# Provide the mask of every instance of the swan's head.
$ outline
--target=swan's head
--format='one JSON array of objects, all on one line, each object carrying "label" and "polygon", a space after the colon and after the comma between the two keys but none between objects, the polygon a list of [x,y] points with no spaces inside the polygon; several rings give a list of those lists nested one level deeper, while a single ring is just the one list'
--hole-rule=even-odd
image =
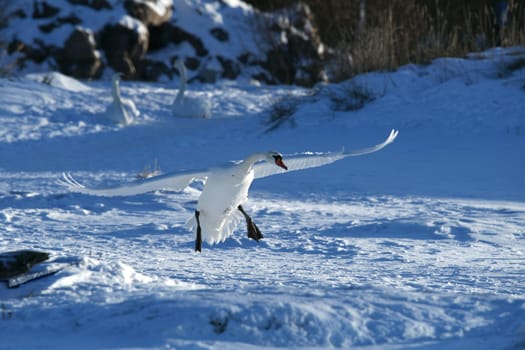
[{"label": "swan's head", "polygon": [[118,83],[120,79],[121,80],[123,76],[123,74],[119,72],[117,72],[113,75],[112,80],[113,83]]},{"label": "swan's head", "polygon": [[274,164],[286,170],[288,170],[288,168],[283,161],[282,156],[280,153],[276,152],[268,152],[266,155],[266,160],[270,163]]},{"label": "swan's head", "polygon": [[174,64],[175,68],[179,70],[180,71],[184,70],[185,69],[185,65],[183,59],[181,58],[177,58]]}]

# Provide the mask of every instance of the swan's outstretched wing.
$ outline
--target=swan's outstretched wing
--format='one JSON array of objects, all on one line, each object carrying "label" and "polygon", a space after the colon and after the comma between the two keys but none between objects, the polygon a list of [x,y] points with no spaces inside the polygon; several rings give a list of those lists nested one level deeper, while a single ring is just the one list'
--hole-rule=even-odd
[{"label": "swan's outstretched wing", "polygon": [[[351,151],[347,151],[323,153],[313,153],[309,152],[283,156],[283,161],[287,166],[289,171],[298,170],[326,165],[347,157],[363,155],[375,152],[380,150],[394,141],[398,134],[398,130],[392,130],[387,139],[383,142],[374,146],[362,149]],[[268,162],[254,164],[255,178],[259,178],[267,176],[286,172],[287,171]]]},{"label": "swan's outstretched wing", "polygon": [[108,188],[88,188],[78,182],[69,174],[64,173],[62,179],[58,179],[58,183],[68,188],[70,191],[99,196],[126,196],[139,194],[163,189],[166,190],[181,191],[192,182],[199,179],[205,180],[208,174],[205,170],[201,172],[185,172],[169,173],[146,179],[134,181],[120,186]]}]

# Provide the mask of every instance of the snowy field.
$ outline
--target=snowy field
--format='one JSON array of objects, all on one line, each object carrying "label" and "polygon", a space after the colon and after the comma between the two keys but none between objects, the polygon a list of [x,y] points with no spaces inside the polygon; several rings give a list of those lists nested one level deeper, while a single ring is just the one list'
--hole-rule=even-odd
[{"label": "snowy field", "polygon": [[[241,82],[190,86],[189,95],[209,97],[213,108],[211,120],[178,119],[171,115],[170,105],[177,91],[176,83],[156,84],[121,82],[122,95],[134,101],[142,116],[127,128],[107,123],[103,114],[111,100],[109,82],[78,82],[59,75],[34,74],[0,81],[0,251],[35,249],[52,253],[49,263],[65,266],[59,273],[12,289],[0,285],[0,349],[260,349],[264,348],[445,349],[524,349],[525,339],[525,70],[514,63],[525,59],[525,49],[493,50],[469,59],[439,59],[429,66],[406,66],[396,72],[370,74],[342,84],[320,85],[314,89],[256,86]],[[136,175],[155,164],[163,171],[203,168],[243,158],[256,151],[276,150],[284,154],[307,151],[334,151],[366,147],[383,141],[393,127],[401,131],[396,142],[376,154],[347,159],[324,167],[268,177],[254,182],[245,207],[266,237],[258,243],[248,239],[243,224],[226,242],[212,246],[204,244],[202,253],[193,252],[194,236],[184,225],[192,215],[202,186],[196,184],[181,193],[162,191],[136,196],[106,198],[68,192],[55,181],[66,171],[88,186],[110,185],[134,180]],[[267,132],[270,113],[285,101],[295,107],[295,113],[275,131]],[[374,99],[358,110],[343,110],[351,91],[359,88]]]}]

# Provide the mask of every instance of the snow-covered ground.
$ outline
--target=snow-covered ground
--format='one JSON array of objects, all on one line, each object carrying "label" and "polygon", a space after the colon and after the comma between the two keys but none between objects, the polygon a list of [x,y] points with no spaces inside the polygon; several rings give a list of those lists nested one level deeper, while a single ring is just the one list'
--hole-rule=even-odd
[{"label": "snow-covered ground", "polygon": [[[210,120],[176,119],[169,108],[177,91],[172,84],[121,83],[122,96],[133,99],[142,116],[135,124],[123,128],[104,121],[104,112],[110,101],[110,81],[82,83],[57,74],[36,74],[0,81],[0,251],[35,249],[52,253],[51,263],[66,266],[57,274],[11,289],[0,285],[0,349],[240,349],[287,348],[428,349],[522,349],[525,345],[525,69],[506,70],[507,64],[525,58],[524,48],[493,50],[469,59],[440,59],[427,66],[407,66],[394,73],[373,73],[339,85],[321,85],[311,90],[288,87],[251,86],[240,82],[190,86],[190,94],[209,97],[214,110]],[[195,185],[181,193],[161,191],[137,196],[105,198],[67,192],[55,182],[63,172],[70,172],[81,182],[91,186],[108,185],[133,180],[137,174],[156,163],[162,171],[208,167],[231,160],[242,159],[254,151],[277,150],[284,154],[306,151],[333,151],[365,147],[382,141],[393,127],[401,131],[396,142],[376,154],[344,160],[324,167],[268,177],[254,182],[246,208],[266,237],[259,244],[247,238],[242,225],[228,241],[214,246],[205,245],[201,254],[193,252],[194,238],[184,225],[192,215],[201,186]],[[270,112],[285,102],[297,108],[292,117],[275,131],[267,132]],[[354,90],[366,92],[375,99],[356,112],[339,110]]]}]

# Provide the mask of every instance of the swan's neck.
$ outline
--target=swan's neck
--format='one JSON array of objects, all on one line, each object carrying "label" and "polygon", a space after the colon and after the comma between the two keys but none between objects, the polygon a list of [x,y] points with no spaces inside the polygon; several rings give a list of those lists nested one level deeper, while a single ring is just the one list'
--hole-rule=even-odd
[{"label": "swan's neck", "polygon": [[264,153],[254,153],[245,159],[241,164],[245,169],[247,172],[251,170],[251,169],[255,163],[261,161],[266,160],[266,154]]},{"label": "swan's neck", "polygon": [[178,96],[177,94],[176,101],[178,102],[182,102],[186,88],[187,74],[187,72],[183,64],[179,67],[177,67],[180,74],[180,82]]},{"label": "swan's neck", "polygon": [[113,79],[112,84],[112,96],[114,100],[115,101],[120,101],[121,98],[118,79]]}]

